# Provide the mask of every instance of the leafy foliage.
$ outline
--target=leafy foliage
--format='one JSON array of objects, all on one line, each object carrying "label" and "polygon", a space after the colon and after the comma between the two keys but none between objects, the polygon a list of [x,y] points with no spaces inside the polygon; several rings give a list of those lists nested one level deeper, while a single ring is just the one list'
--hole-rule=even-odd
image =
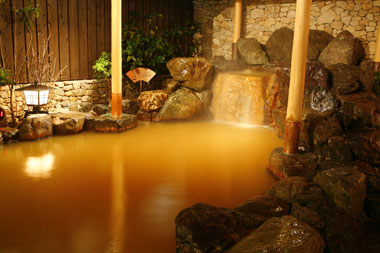
[{"label": "leafy foliage", "polygon": [[95,77],[99,79],[109,79],[111,76],[111,54],[106,52],[102,52],[100,58],[96,60],[94,66],[93,64],[93,68],[95,75]]},{"label": "leafy foliage", "polygon": [[[188,57],[193,56],[198,53],[199,43],[194,39],[194,35],[199,32],[199,25],[194,23],[191,19],[178,23],[173,23],[169,28],[160,30],[155,24],[155,21],[163,17],[161,14],[154,13],[143,16],[133,11],[130,15],[132,17],[127,23],[123,25],[122,44],[123,74],[132,69],[139,67],[146,67],[151,69],[158,73],[167,73],[166,62],[172,58],[177,57]],[[105,52],[100,57],[95,63],[93,67],[98,78],[102,79],[111,75],[110,68],[110,57],[105,56]]]},{"label": "leafy foliage", "polygon": [[380,71],[375,71],[375,83],[372,91],[373,91],[375,94],[380,95]]},{"label": "leafy foliage", "polygon": [[38,4],[35,6],[32,5],[30,1],[28,1],[23,8],[22,8],[15,10],[15,12],[17,16],[24,24],[28,29],[31,29],[33,27],[34,23],[34,19],[36,19],[38,18],[40,13],[39,4]]},{"label": "leafy foliage", "polygon": [[0,67],[0,86],[11,85],[15,84],[15,83],[12,78],[12,73],[8,70],[2,67]]}]

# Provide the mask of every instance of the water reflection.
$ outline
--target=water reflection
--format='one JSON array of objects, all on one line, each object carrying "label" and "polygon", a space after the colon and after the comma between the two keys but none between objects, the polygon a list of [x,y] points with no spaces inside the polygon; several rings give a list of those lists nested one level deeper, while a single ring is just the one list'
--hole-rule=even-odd
[{"label": "water reflection", "polygon": [[47,178],[51,177],[51,171],[53,170],[54,166],[54,161],[55,157],[52,153],[48,153],[48,154],[38,157],[28,157],[25,163],[25,173],[28,177],[37,178]]},{"label": "water reflection", "polygon": [[119,145],[115,145],[113,152],[112,159],[111,184],[112,189],[111,192],[111,217],[110,221],[111,239],[111,244],[107,250],[107,253],[118,253],[123,252],[125,233],[126,198],[125,190],[125,186],[123,162],[123,157],[121,152],[121,147],[119,143]]}]

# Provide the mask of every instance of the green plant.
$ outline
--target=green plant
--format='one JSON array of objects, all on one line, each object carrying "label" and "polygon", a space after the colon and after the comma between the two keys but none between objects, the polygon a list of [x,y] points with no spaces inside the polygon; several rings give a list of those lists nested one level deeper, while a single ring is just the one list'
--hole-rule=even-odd
[{"label": "green plant", "polygon": [[158,27],[153,24],[156,19],[162,18],[162,14],[153,13],[142,17],[137,13],[132,13],[133,18],[128,21],[123,27],[122,49],[123,61],[123,73],[140,66],[149,68],[158,73],[167,73],[166,62],[174,57],[187,57],[192,56],[197,53],[198,46],[193,36],[199,31],[199,26],[189,19],[184,22],[172,24],[169,28],[160,30]]},{"label": "green plant", "polygon": [[29,30],[33,27],[34,23],[34,20],[38,18],[40,13],[39,4],[38,4],[35,6],[32,5],[30,1],[29,1],[27,2],[26,2],[24,7],[19,9],[15,10],[15,12],[17,16],[24,24]]},{"label": "green plant", "polygon": [[380,71],[375,71],[375,82],[372,90],[375,94],[380,95]]},{"label": "green plant", "polygon": [[92,68],[93,68],[95,76],[98,79],[109,79],[111,76],[111,54],[106,52],[102,52],[100,57],[95,62],[95,63]]}]

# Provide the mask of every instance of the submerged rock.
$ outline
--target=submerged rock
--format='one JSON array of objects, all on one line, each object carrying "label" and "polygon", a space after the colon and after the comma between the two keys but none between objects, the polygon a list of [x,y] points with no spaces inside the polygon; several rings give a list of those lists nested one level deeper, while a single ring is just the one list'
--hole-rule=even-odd
[{"label": "submerged rock", "polygon": [[320,253],[324,252],[325,244],[320,234],[304,222],[298,220],[292,216],[285,216],[281,218],[274,217],[268,220],[252,233],[227,251],[228,253],[249,252],[255,253],[262,252],[299,252]]},{"label": "submerged rock", "polygon": [[138,104],[141,110],[148,112],[151,112],[160,110],[163,106],[168,96],[167,92],[163,90],[153,90],[149,91],[143,91],[137,99]]},{"label": "submerged rock", "polygon": [[167,62],[167,67],[171,75],[175,80],[179,81],[183,81],[182,86],[183,86],[199,91],[206,89],[211,83],[213,76],[213,68],[212,64],[205,59],[200,57],[194,57],[190,58],[175,58]]},{"label": "submerged rock", "polygon": [[180,212],[175,219],[176,229],[176,252],[180,253],[203,252],[220,252],[224,250],[247,235],[251,230],[257,227],[264,222],[267,218],[251,214],[244,215],[236,210],[211,206],[206,204],[197,204]]},{"label": "submerged rock", "polygon": [[157,121],[166,121],[181,120],[185,120],[194,119],[202,110],[202,103],[196,94],[189,89],[185,88],[180,88],[168,97],[163,107],[154,120]]},{"label": "submerged rock", "polygon": [[68,113],[64,114],[59,114],[55,115],[52,117],[53,121],[53,131],[54,135],[61,135],[76,134],[82,131],[86,116],[84,115],[86,114],[78,113]]},{"label": "submerged rock", "polygon": [[283,200],[279,198],[272,196],[260,196],[247,200],[244,204],[239,207],[234,209],[242,213],[259,215],[268,218],[277,217],[281,217],[290,213],[290,206]]},{"label": "submerged rock", "polygon": [[366,195],[366,180],[365,175],[361,172],[355,169],[351,169],[346,167],[337,167],[320,172],[314,177],[313,182],[319,185],[334,202],[336,206],[344,209],[354,217],[358,217],[361,213],[363,209],[363,205]]},{"label": "submerged rock", "polygon": [[358,65],[363,55],[364,51],[358,39],[354,38],[352,34],[348,31],[343,31],[336,36],[327,46],[321,53],[318,59],[322,64],[327,65],[332,65],[340,63],[350,65]]},{"label": "submerged rock", "polygon": [[285,154],[281,148],[277,148],[272,151],[269,160],[268,169],[276,178],[280,179],[294,176],[311,177],[314,175],[318,165],[317,161],[317,157],[314,153],[300,152],[296,154],[291,155]]},{"label": "submerged rock", "polygon": [[267,195],[273,196],[281,199],[289,203],[292,200],[293,196],[301,192],[302,192],[310,187],[310,185],[307,179],[303,177],[290,177],[281,180],[273,184],[271,188],[267,191]]},{"label": "submerged rock", "polygon": [[107,132],[121,132],[133,128],[137,126],[137,122],[136,117],[135,115],[131,115],[125,114],[118,118],[114,118],[109,114],[104,114],[106,115],[96,116],[91,116],[87,117],[85,123],[84,128],[86,131]]},{"label": "submerged rock", "polygon": [[267,64],[268,62],[268,58],[265,52],[259,42],[254,38],[240,38],[237,42],[237,47],[241,56],[245,61],[247,64],[252,65],[260,65]]},{"label": "submerged rock", "polygon": [[24,118],[20,126],[19,131],[19,139],[23,141],[34,140],[51,136],[52,134],[52,130],[53,126],[52,121],[50,115],[44,114],[32,114]]}]

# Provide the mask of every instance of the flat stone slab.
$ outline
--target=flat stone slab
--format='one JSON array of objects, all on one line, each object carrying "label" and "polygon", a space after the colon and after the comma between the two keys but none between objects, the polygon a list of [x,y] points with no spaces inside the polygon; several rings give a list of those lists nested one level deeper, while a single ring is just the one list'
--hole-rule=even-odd
[{"label": "flat stone slab", "polygon": [[86,118],[86,114],[82,113],[61,113],[63,114],[59,114],[52,116],[53,120],[53,131],[54,135],[61,135],[76,134],[82,131],[84,123]]},{"label": "flat stone slab", "polygon": [[132,128],[135,128],[137,125],[137,120],[135,115],[124,114],[120,117],[119,118],[115,118],[110,114],[103,114],[105,115],[97,116],[89,116],[87,117],[85,122],[84,129],[85,131],[108,132],[122,132]]}]

